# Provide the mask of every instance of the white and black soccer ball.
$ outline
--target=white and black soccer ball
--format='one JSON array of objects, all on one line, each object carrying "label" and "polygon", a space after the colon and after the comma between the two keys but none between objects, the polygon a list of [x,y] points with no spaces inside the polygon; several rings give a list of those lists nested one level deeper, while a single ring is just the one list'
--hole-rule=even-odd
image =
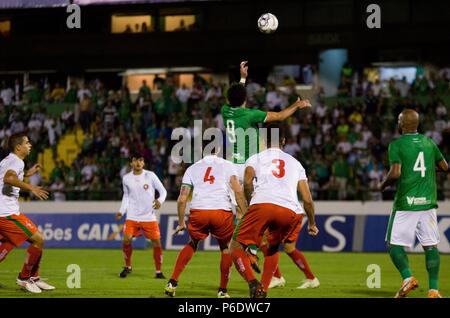
[{"label": "white and black soccer ball", "polygon": [[276,31],[278,27],[278,20],[275,15],[274,15],[270,13],[264,13],[259,17],[258,22],[258,27],[261,32],[267,34],[272,33]]}]

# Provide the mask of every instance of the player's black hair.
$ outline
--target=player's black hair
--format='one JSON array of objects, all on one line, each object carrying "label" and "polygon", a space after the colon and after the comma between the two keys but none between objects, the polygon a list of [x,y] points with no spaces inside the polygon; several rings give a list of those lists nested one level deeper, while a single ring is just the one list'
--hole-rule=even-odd
[{"label": "player's black hair", "polygon": [[139,152],[136,151],[132,152],[129,158],[130,162],[134,159],[140,159],[140,158],[144,159],[143,155]]},{"label": "player's black hair", "polygon": [[26,138],[27,136],[27,134],[23,132],[19,132],[21,133],[17,133],[10,136],[8,140],[8,147],[11,152],[12,152],[15,150],[16,146],[22,143],[25,136]]},{"label": "player's black hair", "polygon": [[229,88],[227,94],[227,98],[230,105],[230,106],[234,107],[238,107],[242,105],[246,100],[247,93],[246,89],[244,85],[239,83],[233,83]]},{"label": "player's black hair", "polygon": [[[272,122],[265,125],[263,127],[267,129],[266,136],[266,145],[268,148],[272,145],[279,145],[280,147],[284,145],[281,143],[283,143],[286,137],[286,128],[284,124],[279,122]],[[271,139],[273,138],[277,138],[279,140]],[[273,140],[273,144],[272,143]]]}]

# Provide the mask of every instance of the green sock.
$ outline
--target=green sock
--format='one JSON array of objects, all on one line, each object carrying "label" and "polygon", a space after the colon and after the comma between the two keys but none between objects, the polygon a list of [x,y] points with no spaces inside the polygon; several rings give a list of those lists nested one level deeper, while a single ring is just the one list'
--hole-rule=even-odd
[{"label": "green sock", "polygon": [[433,289],[438,290],[438,281],[440,262],[440,257],[438,249],[435,247],[431,247],[433,248],[425,248],[426,266],[427,272],[428,270],[429,284],[429,289]]},{"label": "green sock", "polygon": [[408,278],[412,276],[409,266],[408,258],[404,249],[402,246],[392,245],[391,245],[389,249],[389,253],[392,261],[396,267],[399,271],[403,279],[404,279]]}]

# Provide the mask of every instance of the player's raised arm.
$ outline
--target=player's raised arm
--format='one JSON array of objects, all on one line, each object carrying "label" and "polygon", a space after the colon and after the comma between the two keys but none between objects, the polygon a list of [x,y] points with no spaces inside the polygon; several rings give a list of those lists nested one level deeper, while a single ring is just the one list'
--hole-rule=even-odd
[{"label": "player's raised arm", "polygon": [[301,100],[299,97],[293,104],[283,110],[279,112],[267,112],[267,117],[266,115],[265,123],[268,123],[276,121],[283,121],[294,114],[297,109],[301,109],[309,107],[311,107],[311,104],[309,100]]},{"label": "player's raised arm", "polygon": [[12,186],[20,188],[21,190],[28,191],[32,193],[41,200],[45,200],[48,199],[49,193],[49,192],[38,186],[34,186],[30,184],[24,182],[19,179],[15,171],[13,170],[8,170],[5,174],[4,178],[3,180],[5,184],[8,184]]},{"label": "player's raised arm", "polygon": [[246,80],[248,76],[248,67],[247,65],[248,61],[242,61],[240,64],[240,83],[244,85],[246,84]]},{"label": "player's raised arm", "polygon": [[255,172],[254,168],[250,166],[246,166],[245,170],[244,179],[244,192],[247,203],[250,203],[251,198],[254,191],[253,181],[255,177]]},{"label": "player's raised arm", "polygon": [[401,174],[401,164],[399,163],[395,163],[391,164],[390,169],[386,177],[382,182],[379,187],[382,192],[385,188],[386,188],[394,184],[400,178]]},{"label": "player's raised arm", "polygon": [[240,220],[246,212],[248,207],[247,202],[246,200],[237,176],[233,175],[230,179],[230,185],[233,192],[234,192],[236,201],[239,208],[238,210],[237,208],[237,219]]},{"label": "player's raised arm", "polygon": [[179,223],[174,233],[174,235],[178,234],[179,232],[184,230],[186,228],[185,221],[185,212],[188,199],[192,189],[192,186],[186,184],[182,184],[180,191],[180,193],[177,200],[177,207],[178,217]]},{"label": "player's raised arm", "polygon": [[307,180],[299,180],[298,183],[297,190],[300,195],[301,195],[303,202],[303,206],[308,218],[308,232],[311,236],[315,236],[317,235],[319,231],[316,225],[315,220],[315,212],[314,205],[312,197]]}]

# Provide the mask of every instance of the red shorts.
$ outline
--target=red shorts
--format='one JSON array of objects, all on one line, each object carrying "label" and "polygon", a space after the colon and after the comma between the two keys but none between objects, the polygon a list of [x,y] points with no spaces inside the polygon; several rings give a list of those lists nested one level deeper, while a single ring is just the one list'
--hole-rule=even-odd
[{"label": "red shorts", "polygon": [[269,234],[267,238],[269,244],[274,245],[279,244],[289,239],[297,237],[301,227],[302,214],[297,214],[293,211],[287,208],[278,205],[267,203],[257,204],[251,205],[248,211],[236,228],[233,238],[236,241],[242,244],[247,245],[255,244],[259,246],[261,243],[264,232],[267,230]]},{"label": "red shorts", "polygon": [[190,236],[193,241],[197,241],[203,240],[210,234],[217,239],[221,249],[227,248],[233,234],[233,215],[232,211],[220,210],[200,210],[192,209],[189,216],[188,229]]},{"label": "red shorts", "polygon": [[123,229],[123,233],[130,236],[135,237],[139,236],[143,234],[147,239],[154,240],[161,238],[159,226],[157,221],[141,222],[130,220],[126,220]]},{"label": "red shorts", "polygon": [[[302,227],[302,223],[304,215],[305,214],[301,214],[300,216],[300,220],[295,228],[284,240],[285,243],[289,243],[294,242],[294,244],[297,240]],[[265,232],[267,240],[270,241],[270,238],[269,238],[272,234],[269,229]]]},{"label": "red shorts", "polygon": [[14,246],[18,247],[20,246],[38,231],[36,225],[23,214],[19,213],[21,214],[6,216],[8,217],[0,217],[0,235],[1,239],[11,242]]}]

